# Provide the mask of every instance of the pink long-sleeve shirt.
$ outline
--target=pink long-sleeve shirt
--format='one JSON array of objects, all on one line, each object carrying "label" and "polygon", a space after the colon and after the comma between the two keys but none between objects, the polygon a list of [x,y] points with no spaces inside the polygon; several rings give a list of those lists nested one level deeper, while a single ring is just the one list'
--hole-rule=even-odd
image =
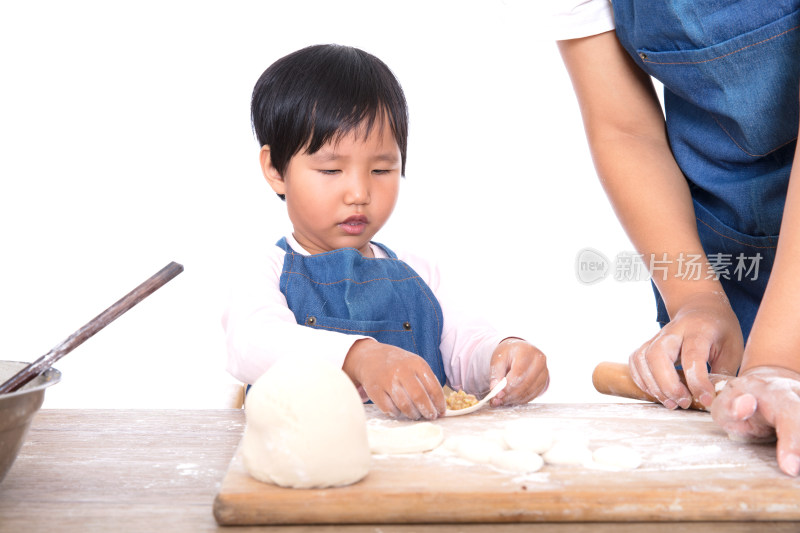
[{"label": "pink long-sleeve shirt", "polygon": [[[276,245],[268,250],[265,263],[254,266],[254,271],[238,276],[223,318],[228,354],[227,370],[242,382],[251,384],[267,370],[274,362],[283,357],[302,358],[312,356],[323,358],[341,367],[350,348],[356,341],[368,337],[309,328],[298,324],[278,286],[286,252]],[[463,314],[462,306],[455,303],[442,282],[438,268],[433,264],[418,256],[397,252],[398,258],[409,264],[429,286],[438,299],[442,309],[444,321],[440,348],[448,385],[455,390],[463,390],[475,394],[483,394],[489,390],[491,356],[498,343],[511,335],[502,335],[483,319]],[[309,255],[292,236],[287,236],[287,243],[298,253]],[[388,257],[380,247],[371,245],[375,257],[382,258]]]}]

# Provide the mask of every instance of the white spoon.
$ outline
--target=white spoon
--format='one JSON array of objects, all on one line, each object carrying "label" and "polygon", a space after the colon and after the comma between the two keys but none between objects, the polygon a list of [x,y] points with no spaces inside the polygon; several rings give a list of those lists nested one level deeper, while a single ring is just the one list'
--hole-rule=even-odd
[{"label": "white spoon", "polygon": [[445,417],[452,416],[458,416],[471,413],[481,408],[493,398],[502,390],[504,389],[507,383],[507,379],[504,377],[486,396],[477,403],[467,408],[454,410],[447,409],[444,415]]}]

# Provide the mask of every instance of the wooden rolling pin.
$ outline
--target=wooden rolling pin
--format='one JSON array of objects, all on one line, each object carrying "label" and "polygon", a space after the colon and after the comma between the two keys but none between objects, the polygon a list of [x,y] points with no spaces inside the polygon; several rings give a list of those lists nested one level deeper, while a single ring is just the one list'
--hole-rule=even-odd
[{"label": "wooden rolling pin", "polygon": [[[594,386],[598,392],[609,395],[658,403],[657,399],[639,388],[631,376],[629,367],[626,363],[602,362],[595,367],[592,377]],[[717,382],[729,379],[732,377],[716,374],[708,374],[712,382],[715,386]],[[702,410],[707,410],[698,400],[693,398],[689,409]],[[678,369],[678,374],[683,384],[686,385],[686,379],[682,370]]]}]

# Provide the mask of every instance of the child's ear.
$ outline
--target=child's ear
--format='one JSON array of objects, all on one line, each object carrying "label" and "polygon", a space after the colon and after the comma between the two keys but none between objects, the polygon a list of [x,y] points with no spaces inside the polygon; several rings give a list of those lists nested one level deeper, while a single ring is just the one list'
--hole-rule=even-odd
[{"label": "child's ear", "polygon": [[285,195],[285,183],[282,177],[272,163],[271,158],[271,154],[269,145],[263,145],[259,154],[262,171],[264,176],[271,187],[278,195]]}]

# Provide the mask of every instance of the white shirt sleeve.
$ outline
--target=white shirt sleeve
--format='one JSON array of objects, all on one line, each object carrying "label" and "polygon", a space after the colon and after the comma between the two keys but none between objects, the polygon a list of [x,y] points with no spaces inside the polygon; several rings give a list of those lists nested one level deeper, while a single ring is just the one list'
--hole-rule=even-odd
[{"label": "white shirt sleeve", "polygon": [[611,0],[553,0],[554,4],[553,21],[553,35],[556,40],[564,40],[590,36],[613,30],[615,26]]},{"label": "white shirt sleeve", "polygon": [[285,297],[278,286],[284,262],[285,250],[275,246],[270,248],[264,262],[255,266],[250,272],[239,273],[229,299],[229,303],[222,320],[226,338],[228,356],[227,371],[241,382],[251,384],[282,357],[304,358],[311,354],[327,360],[341,368],[348,351],[356,341],[368,337],[357,335],[349,335],[298,325],[294,315],[288,307]]}]

